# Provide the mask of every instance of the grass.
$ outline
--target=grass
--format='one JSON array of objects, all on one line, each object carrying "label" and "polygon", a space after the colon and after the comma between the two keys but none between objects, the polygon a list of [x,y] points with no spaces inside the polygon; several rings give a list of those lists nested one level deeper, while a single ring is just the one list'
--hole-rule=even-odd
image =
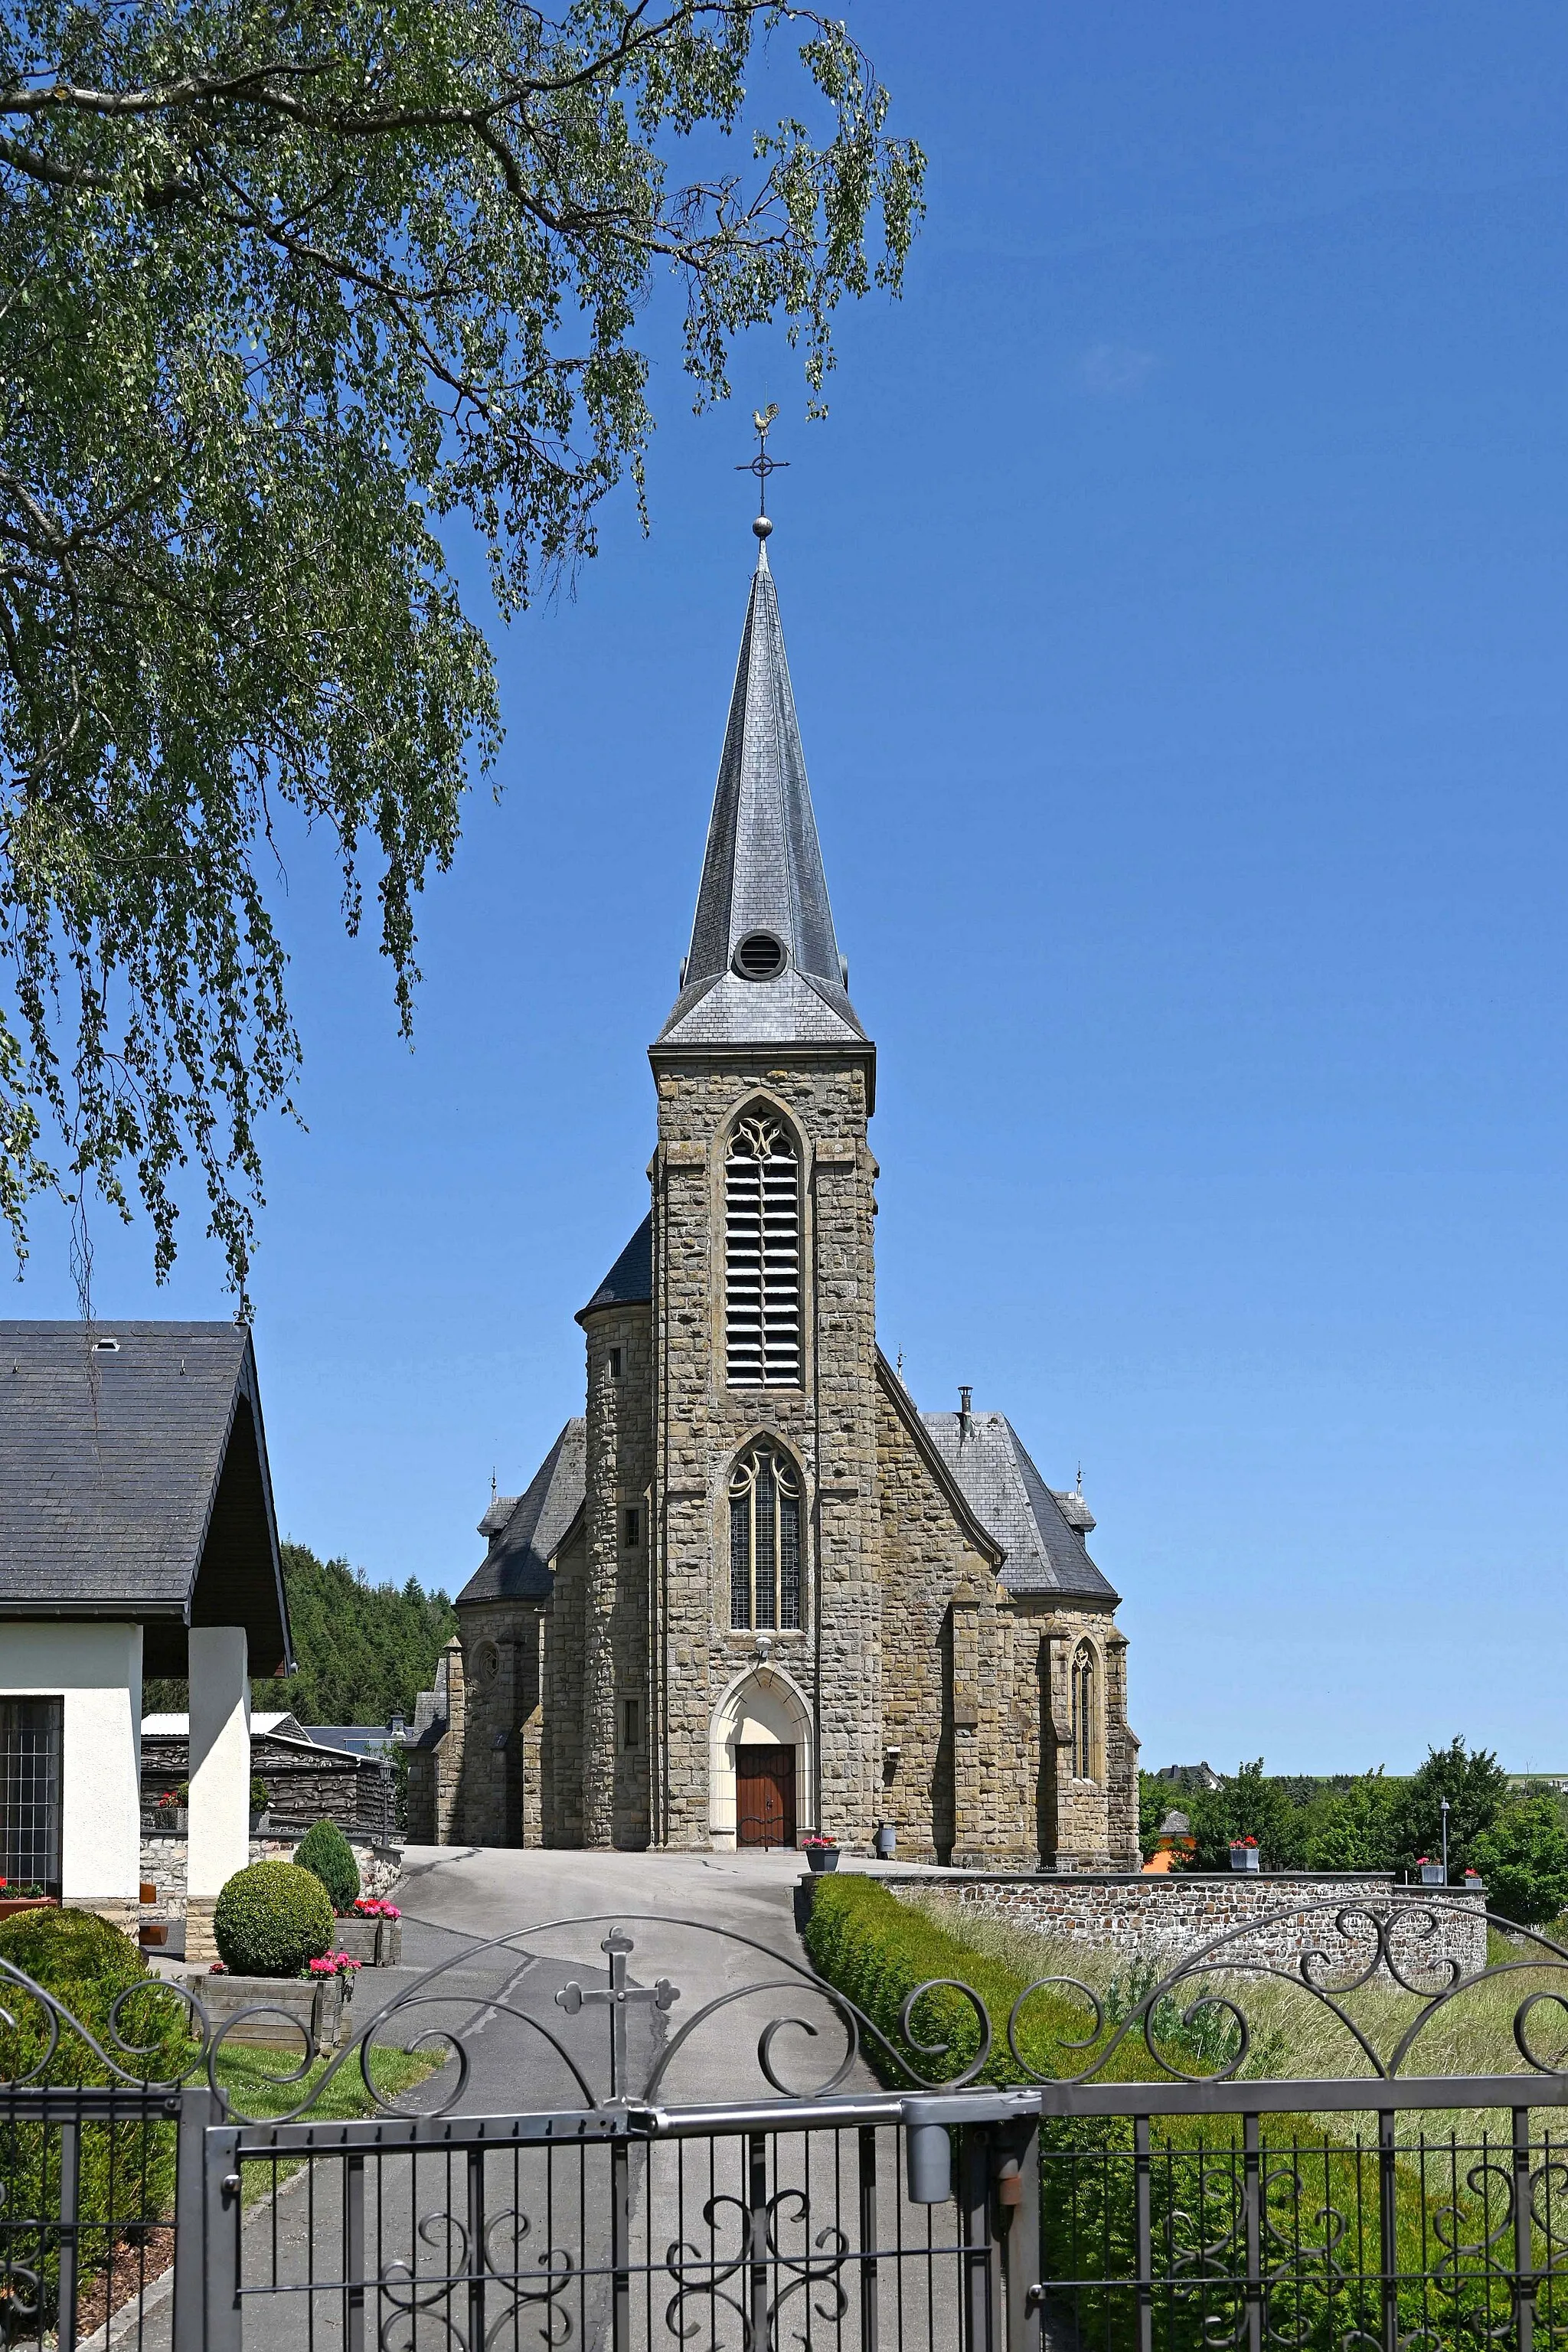
[{"label": "grass", "polygon": [[[1295,2112],[1259,2118],[1261,2266],[1269,2329],[1302,2352],[1381,2336],[1382,2229],[1373,2069],[1348,2027],[1304,1985],[1234,1971],[1193,1979],[1161,2011],[1154,2042],[1189,2076],[1223,2069],[1237,2045],[1223,2011],[1190,2011],[1203,1991],[1237,1999],[1253,2030],[1241,2079],[1367,2078],[1369,2105],[1357,2113]],[[1075,1979],[1100,1997],[1103,2025],[1089,2049],[1066,2047],[1089,2036],[1094,2011],[1064,1986],[1036,1994],[1021,2014],[1018,2045],[1037,2073],[1063,2076],[1085,2072],[1172,1967],[1171,1954],[1145,1954],[1131,1964],[1112,1952],[1038,1936],[931,1894],[901,1906],[881,1888],[833,1896],[807,1937],[814,1959],[900,2046],[899,2009],[917,1983],[939,1975],[971,1985],[987,2007],[995,2038],[982,2080],[1025,2080],[1005,2050],[1005,2018],[1023,1989],[1043,1976]],[[1475,2342],[1507,2331],[1510,2142],[1507,2111],[1401,2114],[1393,2175],[1393,2249],[1402,2335]],[[1163,2352],[1195,2352],[1236,2338],[1245,2310],[1237,2280],[1248,2179],[1238,2116],[1189,2115],[1151,2119],[1149,2186],[1156,2289],[1155,2333]],[[1129,2119],[1091,2115],[1041,2121],[1043,2257],[1053,2299],[1070,2301],[1077,2336],[1110,2352],[1135,2352],[1134,2142]],[[1529,2074],[1512,2036],[1516,2009],[1527,1991],[1552,1996],[1537,2012],[1539,2055],[1560,2065],[1568,2038],[1568,1965],[1547,1962],[1476,1985],[1436,2014],[1402,2072]],[[912,2018],[917,2035],[952,2044],[946,2058],[914,2061],[931,2074],[956,2075],[979,2050],[974,2014],[955,1992],[927,1994]],[[1385,2059],[1426,2004],[1385,1979],[1340,1997],[1347,2017]],[[1563,2161],[1536,2119],[1531,2166],[1540,2168],[1533,2236],[1537,2262],[1562,2261]],[[1100,2080],[1168,2080],[1135,2030],[1110,2053]],[[1537,2342],[1554,2340],[1565,2315],[1544,2288]],[[1505,1941],[1499,1958],[1516,1964],[1528,1950]]]},{"label": "grass", "polygon": [[[1226,1991],[1238,2000],[1253,2033],[1243,2077],[1322,2079],[1371,2076],[1373,2071],[1349,2026],[1355,2026],[1385,2063],[1430,1996],[1409,1993],[1384,1979],[1334,1998],[1350,2024],[1301,1982],[1234,1971],[1193,1979],[1178,1991],[1174,2006],[1184,2010],[1201,1990]],[[1526,2028],[1542,2060],[1555,2070],[1568,2065],[1568,2011],[1557,2000],[1568,1998],[1568,1964],[1555,1964],[1523,1939],[1517,1941],[1492,1931],[1488,1967],[1503,1966],[1509,1973],[1481,1979],[1432,2015],[1400,2066],[1402,2074],[1458,2075],[1531,2073],[1514,2038],[1516,2012],[1529,1993],[1548,1994],[1533,2011]],[[1172,1952],[1153,1952],[1133,1966],[1109,1949],[1046,1937],[1000,1920],[977,1917],[957,1903],[931,1895],[916,1905],[958,1945],[1029,1981],[1050,1974],[1076,1978],[1100,1995],[1111,2023],[1119,2022],[1177,1961]],[[1214,2053],[1221,2064],[1235,2046],[1234,2028]],[[1092,2062],[1087,2052],[1059,2071],[1071,2072]],[[1176,2053],[1184,2071],[1201,2071],[1184,2051]],[[1468,2127],[1483,2121],[1474,2109],[1462,2111]],[[1502,2127],[1501,2111],[1486,2122]]]},{"label": "grass", "polygon": [[[239,2116],[264,2122],[291,2113],[322,2084],[333,2061],[331,2054],[319,2056],[306,2074],[296,2075],[290,2053],[280,2047],[226,2044],[220,2053],[216,2072],[219,2084]],[[300,2119],[313,2123],[351,2120],[374,2113],[374,2104],[363,2083],[357,2052],[352,2053]],[[438,2071],[444,2061],[427,2054],[376,2048],[370,2053],[370,2077],[383,2099],[397,2099]]]}]

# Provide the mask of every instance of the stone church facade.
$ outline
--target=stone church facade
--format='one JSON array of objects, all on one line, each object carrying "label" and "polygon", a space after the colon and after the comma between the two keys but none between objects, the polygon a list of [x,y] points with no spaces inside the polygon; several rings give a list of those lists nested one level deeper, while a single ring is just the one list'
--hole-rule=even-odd
[{"label": "stone church facade", "polygon": [[876,1344],[874,1267],[876,1054],[852,1003],[832,921],[763,522],[689,948],[675,1003],[649,1053],[658,1109],[648,1214],[577,1317],[586,1341],[586,1412],[567,1422],[524,1494],[497,1498],[479,1528],[489,1549],[457,1601],[460,1626],[416,1719],[409,1790],[411,1838],[436,1843],[726,1849],[825,1834],[866,1852],[879,1823],[895,1827],[900,1858],[1016,1868],[1138,1869],[1136,1755],[1115,1593],[1086,1549],[1094,1523],[1080,1495],[1048,1488],[1005,1417],[994,1412],[921,1412]]}]

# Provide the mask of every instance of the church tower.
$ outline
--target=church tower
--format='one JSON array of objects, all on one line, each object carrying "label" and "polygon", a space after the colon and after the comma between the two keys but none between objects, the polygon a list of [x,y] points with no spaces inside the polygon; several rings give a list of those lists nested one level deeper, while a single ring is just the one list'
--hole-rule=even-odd
[{"label": "church tower", "polygon": [[690,941],[675,1004],[649,1053],[658,1097],[658,1146],[652,1164],[651,1342],[654,1379],[649,1686],[651,1833],[657,1844],[730,1846],[740,1824],[864,1838],[879,1777],[879,1578],[876,1462],[872,1160],[866,1135],[875,1095],[875,1054],[850,1002],[826,886],[763,519]]}]

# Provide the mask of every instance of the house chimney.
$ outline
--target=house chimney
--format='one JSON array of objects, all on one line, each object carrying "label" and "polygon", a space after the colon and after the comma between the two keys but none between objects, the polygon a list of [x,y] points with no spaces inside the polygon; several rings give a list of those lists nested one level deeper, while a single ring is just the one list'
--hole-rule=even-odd
[{"label": "house chimney", "polygon": [[972,1386],[961,1384],[959,1391],[960,1403],[959,1412],[959,1435],[961,1444],[970,1436],[972,1424]]}]

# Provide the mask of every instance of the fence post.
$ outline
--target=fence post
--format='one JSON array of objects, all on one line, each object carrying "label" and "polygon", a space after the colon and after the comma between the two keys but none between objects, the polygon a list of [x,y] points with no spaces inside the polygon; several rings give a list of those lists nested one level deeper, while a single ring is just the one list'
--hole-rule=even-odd
[{"label": "fence post", "polygon": [[963,2352],[999,2352],[995,2326],[999,2297],[999,2263],[992,2223],[992,2181],[993,2132],[986,2126],[971,2123],[963,2126],[959,2199],[961,2226],[963,2329]]},{"label": "fence post", "polygon": [[1396,2165],[1394,2135],[1396,2119],[1394,2110],[1378,2111],[1379,2169],[1380,2254],[1382,2305],[1382,2330],[1384,2352],[1399,2352]]},{"label": "fence post", "polygon": [[767,2172],[768,2138],[762,2133],[748,2134],[746,2145],[747,2177],[748,2305],[749,2328],[747,2342],[750,2347],[765,2347],[772,2340],[769,2324],[769,2263]]},{"label": "fence post", "polygon": [[1042,2261],[1038,2125],[1031,2122],[1014,2126],[1007,2137],[999,2168],[998,2189],[1002,2223],[1000,2248],[1005,2315],[1006,2352],[1039,2352],[1041,2337],[1040,2282]]},{"label": "fence post", "polygon": [[1514,2299],[1517,2352],[1531,2352],[1536,2303],[1536,2269],[1532,2239],[1533,2218],[1530,2163],[1530,2109],[1517,2106],[1511,2112],[1512,2134],[1512,2188],[1515,2249]]},{"label": "fence post", "polygon": [[860,2343],[867,2352],[875,2352],[879,2343],[878,2280],[878,2262],[872,2251],[879,2243],[877,2135],[875,2126],[863,2126],[858,2131],[859,2230],[861,2254],[859,2288]]},{"label": "fence post", "polygon": [[178,2095],[173,2327],[174,2352],[202,2352],[205,2336],[205,2301],[206,2289],[205,2230],[205,2132],[221,2118],[218,2102],[206,2084],[186,2086]]},{"label": "fence post", "polygon": [[77,2336],[79,2269],[79,2183],[80,2123],[73,2119],[59,2126],[58,2269],[58,2338],[61,2352],[74,2352]]},{"label": "fence post", "polygon": [[1134,2204],[1138,2352],[1152,2352],[1152,2168],[1150,2118],[1145,2114],[1134,2117]]},{"label": "fence post", "polygon": [[1246,2242],[1247,2334],[1249,2352],[1263,2352],[1263,2288],[1261,2273],[1261,2179],[1259,2115],[1249,2112],[1243,2116],[1244,2146],[1244,2202]]},{"label": "fence post", "polygon": [[361,2149],[349,2152],[343,2159],[342,2212],[344,2246],[343,2254],[344,2301],[343,2331],[345,2352],[363,2352],[365,2294],[364,2207],[365,2190],[365,2157]]}]

